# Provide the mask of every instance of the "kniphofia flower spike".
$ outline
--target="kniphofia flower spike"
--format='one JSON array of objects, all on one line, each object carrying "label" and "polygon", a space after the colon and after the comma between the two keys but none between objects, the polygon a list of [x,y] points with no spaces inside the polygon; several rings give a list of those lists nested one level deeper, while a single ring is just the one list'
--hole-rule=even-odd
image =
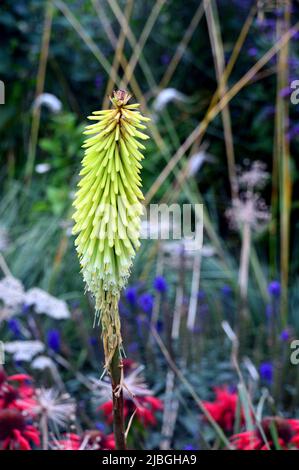
[{"label": "kniphofia flower spike", "polygon": [[143,211],[140,173],[143,156],[141,152],[146,148],[139,140],[145,140],[150,138],[141,131],[146,127],[141,123],[148,120],[137,109],[140,104],[128,104],[131,97],[125,90],[114,91],[111,101],[113,105],[112,109],[94,112],[87,118],[97,122],[86,127],[85,133],[88,137],[84,143],[85,153],[82,163],[81,176],[74,204],[75,208],[74,219],[76,223],[72,232],[78,235],[75,242],[87,288],[95,296],[96,306],[96,313],[100,313],[106,363],[106,367],[109,365],[116,349],[121,347],[121,339],[118,303],[121,289],[126,285],[135,251],[139,247],[140,225],[140,217]]}]

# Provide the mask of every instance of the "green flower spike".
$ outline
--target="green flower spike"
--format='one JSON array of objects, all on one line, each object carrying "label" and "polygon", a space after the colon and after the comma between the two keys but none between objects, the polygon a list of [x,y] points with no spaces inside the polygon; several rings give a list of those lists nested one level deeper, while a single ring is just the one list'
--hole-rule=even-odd
[{"label": "green flower spike", "polygon": [[84,133],[89,136],[84,143],[85,153],[82,163],[81,175],[74,203],[75,212],[73,217],[75,221],[73,233],[78,234],[75,243],[87,289],[94,295],[96,303],[96,315],[100,314],[106,364],[107,369],[116,350],[121,348],[122,341],[121,337],[118,304],[121,289],[126,285],[135,251],[139,247],[140,225],[140,217],[143,212],[140,171],[142,167],[140,161],[144,158],[141,152],[145,147],[138,141],[150,138],[139,130],[145,129],[142,121],[150,121],[137,110],[140,104],[127,104],[131,97],[126,91],[118,90],[110,99],[113,105],[112,109],[94,112],[87,118],[97,122],[86,127]]}]

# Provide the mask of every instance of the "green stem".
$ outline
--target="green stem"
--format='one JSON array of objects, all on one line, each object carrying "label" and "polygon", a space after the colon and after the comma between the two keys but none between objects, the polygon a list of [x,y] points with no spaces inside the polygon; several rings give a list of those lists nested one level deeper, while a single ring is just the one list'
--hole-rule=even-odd
[{"label": "green stem", "polygon": [[113,410],[113,428],[115,440],[115,446],[117,450],[125,450],[126,448],[125,430],[124,426],[123,401],[123,394],[121,381],[122,375],[122,362],[120,354],[118,348],[117,348],[111,361],[109,370],[110,370],[112,388]]}]

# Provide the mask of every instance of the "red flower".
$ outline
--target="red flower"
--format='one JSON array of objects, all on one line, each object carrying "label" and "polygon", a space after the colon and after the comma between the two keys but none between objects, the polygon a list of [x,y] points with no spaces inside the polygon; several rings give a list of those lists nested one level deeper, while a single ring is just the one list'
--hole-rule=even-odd
[{"label": "red flower", "polygon": [[82,442],[87,441],[90,448],[96,450],[111,450],[115,449],[115,445],[113,433],[106,436],[105,434],[98,430],[87,430],[83,435]]},{"label": "red flower", "polygon": [[2,409],[0,412],[0,450],[31,450],[30,441],[38,446],[40,443],[38,430],[33,426],[27,423],[25,417],[19,410],[13,409]]},{"label": "red flower", "polygon": [[[113,422],[113,404],[112,400],[109,400],[101,405],[98,409],[99,410],[103,411],[105,419],[107,424],[112,424]],[[123,407],[124,418],[126,418],[130,412],[130,408],[131,409],[129,400],[124,400],[124,409]]]},{"label": "red flower", "polygon": [[[113,404],[112,400],[111,400],[104,403],[99,407],[96,409],[103,411],[105,419],[108,424],[112,424],[113,420]],[[124,415],[126,418],[127,410],[125,410],[126,407],[124,406]]]},{"label": "red flower", "polygon": [[[25,411],[29,412],[36,405],[35,396],[35,390],[31,383],[32,381],[31,377],[25,374],[18,374],[10,376],[6,375],[2,368],[0,371],[0,409],[17,409],[20,411]],[[17,382],[17,387],[13,386],[10,382]]]},{"label": "red flower", "polygon": [[163,410],[163,402],[159,399],[155,397],[151,396],[147,396],[143,398],[146,402],[148,406],[150,406],[153,411],[159,411]]},{"label": "red flower", "polygon": [[[215,387],[214,391],[216,396],[215,401],[211,402],[204,402],[205,409],[208,411],[211,416],[217,423],[222,428],[226,431],[232,431],[234,424],[235,420],[238,401],[238,393],[229,391],[228,387]],[[243,420],[242,413],[241,414],[241,419]]]},{"label": "red flower", "polygon": [[85,432],[82,437],[76,434],[72,433],[68,434],[62,439],[57,441],[52,445],[53,449],[58,450],[115,450],[115,445],[114,438],[112,434],[106,436],[101,432],[97,430],[91,430]]},{"label": "red flower", "polygon": [[77,434],[71,433],[69,433],[61,439],[56,441],[52,444],[53,449],[58,450],[79,450],[81,442],[81,438]]},{"label": "red flower", "polygon": [[[164,408],[161,400],[152,396],[152,392],[147,386],[143,376],[142,375],[143,366],[139,366],[133,361],[126,359],[123,360],[124,380],[124,417],[126,418],[131,416],[135,411],[137,420],[144,426],[154,426],[157,424],[156,413]],[[112,424],[113,420],[113,403],[111,399],[103,403],[98,409],[103,411],[105,419],[108,424]],[[107,382],[102,381],[102,386],[103,392],[101,397],[106,398],[107,394],[107,388],[111,389]]]},{"label": "red flower", "polygon": [[1,368],[0,371],[0,388],[5,382],[10,381],[15,381],[21,383],[30,382],[33,380],[32,379],[29,375],[25,374],[16,374],[9,376],[8,377],[3,368]]},{"label": "red flower", "polygon": [[5,409],[11,407],[15,402],[18,396],[18,393],[16,389],[10,385],[6,383],[1,386],[0,391],[0,409]]},{"label": "red flower", "polygon": [[[157,423],[155,412],[163,409],[163,404],[161,400],[155,397],[149,396],[142,397],[134,398],[134,401],[130,399],[124,399],[124,415],[125,419],[128,415],[132,415],[136,409],[136,416],[139,422],[145,426],[150,425],[154,427]],[[111,399],[101,405],[98,409],[103,411],[107,424],[112,424],[113,420],[113,403]]]},{"label": "red flower", "polygon": [[[285,419],[277,417],[266,417],[261,423],[264,435],[263,437],[258,428],[252,431],[248,431],[232,436],[231,440],[236,449],[241,450],[272,450],[276,448],[275,442],[273,442],[273,435],[277,434],[277,440],[280,448],[284,450],[293,449],[299,449],[299,420],[289,419]],[[267,442],[265,442],[264,436],[265,436]]]},{"label": "red flower", "polygon": [[139,407],[138,405],[137,408],[136,415],[140,422],[145,426],[150,425],[155,426],[157,423],[155,412],[163,409],[163,404],[161,400],[155,397],[147,396],[138,398]]},{"label": "red flower", "polygon": [[131,370],[136,368],[137,367],[137,363],[131,359],[127,358],[125,358],[122,360],[123,370],[125,374],[126,374],[130,372]]}]

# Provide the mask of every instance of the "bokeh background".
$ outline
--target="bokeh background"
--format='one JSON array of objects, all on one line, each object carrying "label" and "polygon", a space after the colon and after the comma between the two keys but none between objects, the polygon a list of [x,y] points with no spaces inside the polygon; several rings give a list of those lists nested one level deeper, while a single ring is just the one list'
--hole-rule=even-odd
[{"label": "bokeh background", "polygon": [[[11,417],[7,410],[29,416],[37,438],[22,436],[32,448],[111,448],[111,409],[106,384],[99,381],[103,366],[99,328],[93,326],[93,300],[85,293],[72,235],[72,204],[82,155],[83,132],[87,114],[109,106],[109,95],[115,88],[127,88],[151,120],[142,176],[145,202],[204,204],[204,246],[200,253],[188,250],[187,241],[144,240],[135,260],[129,285],[120,302],[125,351],[128,357],[125,368],[129,392],[126,397],[127,422],[137,406],[128,437],[131,448],[197,449],[229,447],[232,435],[246,430],[268,447],[295,446],[299,430],[289,419],[299,418],[298,367],[290,362],[292,340],[299,338],[298,217],[299,204],[297,151],[299,136],[299,105],[292,100],[292,82],[299,79],[299,7],[297,1],[195,0],[124,1],[120,0],[1,1],[0,79],[5,83],[5,104],[0,106],[1,195],[0,200],[0,338],[5,347],[5,375],[0,384],[12,387],[19,398],[5,400],[0,390],[0,446],[19,449],[20,441],[8,430]],[[288,429],[290,438],[280,436],[281,420]],[[27,378],[7,379],[15,373],[31,375]],[[57,405],[63,415],[57,420]]]}]

